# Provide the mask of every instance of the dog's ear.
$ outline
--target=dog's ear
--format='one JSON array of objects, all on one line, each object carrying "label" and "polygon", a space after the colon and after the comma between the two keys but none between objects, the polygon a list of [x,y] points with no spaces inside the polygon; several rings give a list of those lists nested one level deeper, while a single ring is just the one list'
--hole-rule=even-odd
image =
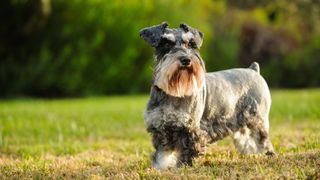
[{"label": "dog's ear", "polygon": [[144,28],[141,30],[140,31],[140,36],[146,41],[153,47],[157,47],[159,42],[161,38],[161,35],[163,35],[164,31],[168,26],[169,25],[165,22],[164,22],[159,25],[157,25],[149,27]]},{"label": "dog's ear", "polygon": [[184,23],[183,23],[179,25],[181,26],[180,27],[184,32],[188,33],[186,32],[191,32],[193,34],[194,38],[194,40],[198,48],[200,48],[202,44],[203,40],[203,38],[204,34],[200,31],[196,29],[191,27]]}]

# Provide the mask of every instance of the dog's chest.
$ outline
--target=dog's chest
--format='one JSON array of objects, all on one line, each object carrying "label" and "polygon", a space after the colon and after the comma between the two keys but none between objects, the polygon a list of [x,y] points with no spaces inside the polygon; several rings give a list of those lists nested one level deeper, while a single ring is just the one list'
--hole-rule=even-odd
[{"label": "dog's chest", "polygon": [[205,103],[204,97],[201,92],[200,95],[181,98],[172,97],[168,96],[163,96],[159,98],[161,95],[157,95],[151,96],[147,109],[145,112],[145,122],[147,126],[152,126],[157,127],[167,123],[173,123],[183,126],[195,125],[199,125],[201,119],[203,114]]}]

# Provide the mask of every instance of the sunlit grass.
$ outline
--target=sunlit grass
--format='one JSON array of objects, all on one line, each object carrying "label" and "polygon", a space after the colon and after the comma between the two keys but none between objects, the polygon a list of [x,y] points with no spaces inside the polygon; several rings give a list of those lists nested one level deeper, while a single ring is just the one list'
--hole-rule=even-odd
[{"label": "sunlit grass", "polygon": [[196,160],[194,167],[186,167],[176,170],[160,172],[151,168],[149,155],[152,151],[150,136],[146,132],[143,124],[142,113],[147,101],[148,96],[100,97],[77,99],[48,100],[30,99],[6,100],[0,101],[0,177],[24,177],[43,178],[47,177],[92,178],[114,177],[118,178],[148,178],[165,177],[169,178],[190,177],[206,178],[213,177],[236,178],[260,177],[265,178],[287,177],[302,178],[319,176],[320,158],[320,90],[272,90],[272,97],[273,101],[270,119],[272,141],[278,153],[277,157],[267,157],[258,155],[250,156],[242,156],[238,154],[232,144],[231,137],[209,147],[208,154]]}]

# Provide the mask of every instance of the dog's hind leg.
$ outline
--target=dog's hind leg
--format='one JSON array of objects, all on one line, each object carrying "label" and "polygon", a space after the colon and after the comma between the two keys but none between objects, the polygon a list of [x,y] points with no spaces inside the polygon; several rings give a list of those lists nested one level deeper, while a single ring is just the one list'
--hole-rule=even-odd
[{"label": "dog's hind leg", "polygon": [[265,153],[268,155],[273,155],[274,153],[273,147],[270,140],[269,135],[269,131],[268,126],[266,122],[268,119],[261,121],[259,118],[254,121],[248,122],[246,126],[242,127],[239,131],[235,132],[233,137],[235,146],[241,154],[250,154]]},{"label": "dog's hind leg", "polygon": [[269,116],[270,104],[266,100],[264,104],[258,104],[256,100],[251,97],[245,97],[239,101],[238,112],[236,116],[237,122],[242,126],[239,130],[234,133],[234,143],[239,152],[243,154],[251,154],[262,153],[267,152],[265,153],[270,155],[274,154],[273,147],[269,138]]},{"label": "dog's hind leg", "polygon": [[269,136],[269,120],[268,116],[265,116],[265,118],[261,118],[262,121],[258,121],[258,125],[255,125],[253,128],[249,123],[248,126],[254,134],[255,133],[257,143],[258,143],[261,148],[261,152],[265,152],[266,155],[273,155],[275,154],[274,149]]}]

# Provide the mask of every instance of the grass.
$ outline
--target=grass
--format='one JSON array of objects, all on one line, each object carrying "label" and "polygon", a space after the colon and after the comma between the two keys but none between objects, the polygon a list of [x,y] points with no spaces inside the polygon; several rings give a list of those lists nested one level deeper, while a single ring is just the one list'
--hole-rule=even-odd
[{"label": "grass", "polygon": [[142,113],[148,98],[147,96],[106,97],[77,99],[49,100],[28,99],[6,100],[0,101],[0,179],[7,179],[34,178],[38,179],[53,178],[79,178],[102,179],[106,177],[119,179],[128,178],[171,178],[175,179],[186,178],[240,178],[244,179],[251,178],[297,178],[301,179],[312,178],[320,178],[320,89],[310,90],[272,90],[272,96],[273,102],[270,119],[271,133],[271,139],[279,156],[273,157],[268,157],[260,155],[243,156],[238,154],[233,146],[231,137],[210,146],[206,155],[197,159],[193,167],[184,167],[178,170],[158,171],[150,167],[149,154],[153,151],[150,138],[146,132],[143,124]]}]

